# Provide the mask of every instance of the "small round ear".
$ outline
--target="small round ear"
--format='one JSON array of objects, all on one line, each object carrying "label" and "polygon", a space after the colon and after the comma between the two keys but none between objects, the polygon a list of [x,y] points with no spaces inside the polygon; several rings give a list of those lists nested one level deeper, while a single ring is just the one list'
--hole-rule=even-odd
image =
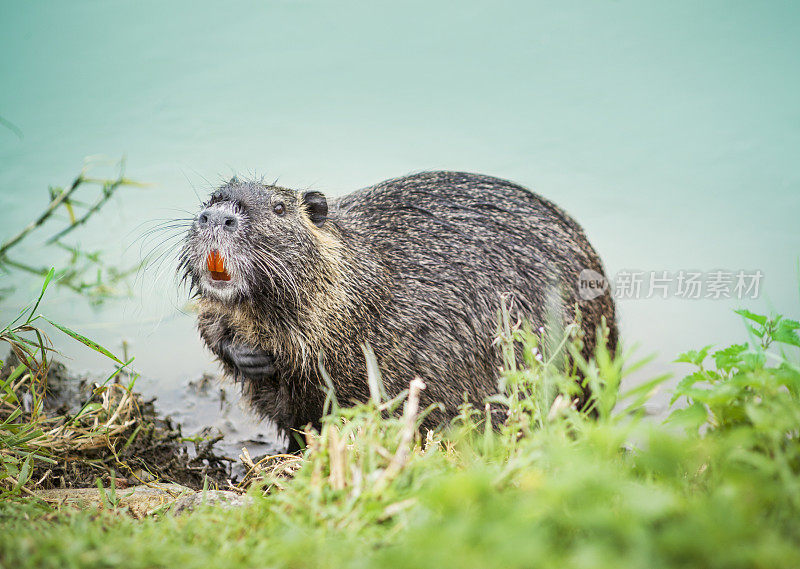
[{"label": "small round ear", "polygon": [[307,191],[302,194],[302,202],[308,214],[310,219],[317,227],[321,227],[327,219],[328,211],[328,206],[326,198],[321,192],[313,191]]}]

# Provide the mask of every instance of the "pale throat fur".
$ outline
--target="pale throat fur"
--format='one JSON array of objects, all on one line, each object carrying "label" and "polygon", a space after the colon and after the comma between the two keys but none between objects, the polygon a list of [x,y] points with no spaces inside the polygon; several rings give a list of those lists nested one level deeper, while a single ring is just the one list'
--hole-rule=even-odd
[{"label": "pale throat fur", "polygon": [[202,294],[197,300],[199,330],[211,346],[217,344],[222,335],[227,334],[233,341],[260,348],[271,353],[305,375],[316,369],[319,350],[330,350],[336,347],[322,345],[321,340],[330,336],[330,331],[344,329],[345,322],[351,318],[354,307],[346,275],[348,270],[360,271],[361,267],[351,267],[342,254],[343,245],[334,224],[327,222],[323,228],[316,227],[306,216],[301,216],[302,223],[312,239],[319,254],[317,261],[305,267],[312,272],[311,278],[320,285],[311,287],[299,287],[298,297],[293,303],[293,309],[287,318],[284,311],[271,311],[269,306],[254,306],[252,298],[233,303],[220,300],[211,294]]}]

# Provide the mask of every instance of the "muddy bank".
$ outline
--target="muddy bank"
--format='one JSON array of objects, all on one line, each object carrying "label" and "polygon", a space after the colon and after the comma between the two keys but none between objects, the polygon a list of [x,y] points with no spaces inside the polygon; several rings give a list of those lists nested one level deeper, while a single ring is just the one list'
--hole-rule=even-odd
[{"label": "muddy bank", "polygon": [[[215,445],[217,452],[226,456],[238,457],[245,446],[253,457],[282,453],[287,443],[280,438],[273,424],[256,418],[243,401],[237,385],[229,381],[223,381],[217,376],[205,373],[170,391],[161,390],[155,403],[156,412],[162,416],[168,416],[181,425],[185,434],[211,432],[224,435]],[[242,475],[238,464],[234,464],[234,475]],[[194,452],[191,445],[190,452]]]},{"label": "muddy bank", "polygon": [[[220,429],[213,426],[198,427],[203,418],[212,422],[225,414],[208,412],[217,406],[233,403],[234,398],[211,377],[205,377],[187,386],[185,407],[196,411],[194,425],[189,429],[174,419],[161,413],[154,398],[146,398],[129,387],[132,378],[121,373],[106,385],[100,385],[101,379],[72,373],[60,362],[50,362],[45,382],[21,382],[15,387],[23,415],[15,420],[41,424],[41,454],[53,462],[36,461],[31,478],[37,489],[96,487],[98,479],[103,486],[114,485],[119,488],[154,482],[178,484],[192,489],[209,488],[232,488],[244,477],[246,468],[238,459],[242,446],[242,440],[226,441]],[[253,440],[254,445],[247,445],[255,459],[273,452],[275,445]],[[19,362],[13,354],[7,357],[0,373],[0,380],[6,380]],[[36,409],[33,390],[40,390],[45,389],[40,408]],[[15,410],[0,407],[0,423]]]}]

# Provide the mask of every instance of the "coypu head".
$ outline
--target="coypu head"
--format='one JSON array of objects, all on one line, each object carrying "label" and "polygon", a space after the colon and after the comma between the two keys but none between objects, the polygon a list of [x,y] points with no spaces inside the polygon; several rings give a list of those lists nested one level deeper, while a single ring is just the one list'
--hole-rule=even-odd
[{"label": "coypu head", "polygon": [[187,233],[180,257],[179,271],[183,279],[189,283],[195,295],[228,304],[252,303],[258,306],[268,306],[275,310],[285,309],[297,311],[313,288],[314,276],[319,274],[324,257],[320,250],[320,235],[327,222],[328,205],[324,195],[314,191],[300,192],[258,182],[244,182],[234,178],[213,193],[198,213]]}]

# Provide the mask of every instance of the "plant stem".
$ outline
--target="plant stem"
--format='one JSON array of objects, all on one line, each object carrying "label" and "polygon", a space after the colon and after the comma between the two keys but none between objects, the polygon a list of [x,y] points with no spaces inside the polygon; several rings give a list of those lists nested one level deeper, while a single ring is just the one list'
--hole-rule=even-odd
[{"label": "plant stem", "polygon": [[63,192],[53,199],[48,206],[40,216],[17,234],[4,242],[0,247],[0,257],[4,256],[7,250],[19,243],[23,239],[31,232],[44,223],[64,201],[70,197],[84,181],[83,174],[80,174],[73,182],[69,189]]}]

